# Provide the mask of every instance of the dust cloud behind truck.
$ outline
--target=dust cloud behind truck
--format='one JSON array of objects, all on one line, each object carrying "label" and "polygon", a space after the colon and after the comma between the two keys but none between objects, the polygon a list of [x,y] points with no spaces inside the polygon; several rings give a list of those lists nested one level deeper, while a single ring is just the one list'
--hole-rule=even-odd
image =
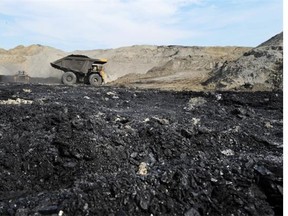
[{"label": "dust cloud behind truck", "polygon": [[90,84],[94,86],[98,86],[102,84],[105,80],[106,77],[103,66],[106,62],[107,64],[107,59],[94,59],[87,57],[89,56],[81,55],[69,55],[65,57],[55,61],[51,63],[51,66],[64,72],[61,79],[62,83],[63,83],[67,85],[72,85],[76,83],[81,83]]}]

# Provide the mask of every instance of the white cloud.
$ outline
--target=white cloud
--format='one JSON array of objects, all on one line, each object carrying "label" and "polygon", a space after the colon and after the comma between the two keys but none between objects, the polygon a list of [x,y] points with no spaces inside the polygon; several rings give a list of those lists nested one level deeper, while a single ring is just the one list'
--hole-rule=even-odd
[{"label": "white cloud", "polygon": [[180,8],[189,5],[200,2],[197,0],[97,0],[84,0],[80,1],[72,0],[45,0],[41,1],[31,0],[20,0],[16,1],[10,0],[1,0],[0,7],[0,13],[15,17],[13,24],[15,28],[11,29],[5,29],[12,34],[25,34],[47,39],[64,41],[68,40],[81,42],[91,44],[95,43],[106,47],[128,45],[139,43],[143,44],[170,43],[187,36],[190,32],[183,30],[175,31],[174,26],[169,26],[172,22],[175,26],[175,15]]},{"label": "white cloud", "polygon": [[[7,17],[9,25],[0,24],[0,39],[5,42],[14,38],[23,40],[18,42],[19,45],[25,40],[30,43],[37,43],[46,44],[64,49],[89,49],[114,47],[137,44],[179,44],[190,41],[192,46],[197,40],[205,39],[212,33],[220,33],[222,29],[245,23],[248,27],[250,22],[256,22],[261,23],[261,19],[265,21],[265,15],[262,15],[263,11],[267,12],[267,6],[270,10],[273,2],[266,0],[245,0],[245,4],[239,2],[234,0],[229,1],[224,0],[119,0],[6,0],[0,0],[0,20],[1,14]],[[259,8],[249,8],[249,3],[259,4]],[[275,0],[275,5],[279,7],[280,0]],[[276,8],[273,12],[275,13],[280,8]],[[243,5],[248,5],[244,8],[243,9]],[[6,35],[10,35],[9,39]]]}]

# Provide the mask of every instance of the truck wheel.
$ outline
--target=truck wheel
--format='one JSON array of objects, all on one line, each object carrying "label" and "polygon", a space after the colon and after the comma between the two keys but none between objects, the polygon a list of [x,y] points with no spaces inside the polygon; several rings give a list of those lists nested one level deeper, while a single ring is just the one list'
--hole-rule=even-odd
[{"label": "truck wheel", "polygon": [[75,84],[77,80],[77,76],[72,72],[65,72],[62,77],[62,82],[67,85],[71,85]]},{"label": "truck wheel", "polygon": [[99,86],[101,85],[103,81],[101,76],[98,74],[91,74],[89,77],[89,83],[94,86]]}]

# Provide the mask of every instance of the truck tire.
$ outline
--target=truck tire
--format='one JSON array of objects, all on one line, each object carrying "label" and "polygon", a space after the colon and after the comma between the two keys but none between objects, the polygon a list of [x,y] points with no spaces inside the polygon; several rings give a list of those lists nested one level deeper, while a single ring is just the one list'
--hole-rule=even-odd
[{"label": "truck tire", "polygon": [[62,82],[67,85],[71,85],[75,84],[77,80],[77,76],[72,72],[65,72],[62,77]]},{"label": "truck tire", "polygon": [[98,74],[91,74],[89,77],[89,83],[94,86],[99,86],[101,85],[103,81],[102,77]]}]

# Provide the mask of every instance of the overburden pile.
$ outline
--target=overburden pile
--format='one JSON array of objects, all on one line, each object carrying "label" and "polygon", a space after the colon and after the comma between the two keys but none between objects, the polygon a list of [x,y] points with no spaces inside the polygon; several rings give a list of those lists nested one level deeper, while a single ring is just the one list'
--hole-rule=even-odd
[{"label": "overburden pile", "polygon": [[34,84],[0,84],[0,215],[119,215],[183,215],[187,216],[212,215],[281,215],[283,206],[283,131],[283,92],[221,92],[215,93],[154,91],[108,87],[94,88],[87,86],[40,85]]},{"label": "overburden pile", "polygon": [[237,60],[224,62],[224,64],[220,64],[212,70],[211,77],[201,84],[205,86],[215,86],[211,89],[227,89],[231,90],[236,89],[253,91],[266,90],[266,91],[273,90],[283,90],[283,31],[258,46],[246,52],[239,58]]}]

